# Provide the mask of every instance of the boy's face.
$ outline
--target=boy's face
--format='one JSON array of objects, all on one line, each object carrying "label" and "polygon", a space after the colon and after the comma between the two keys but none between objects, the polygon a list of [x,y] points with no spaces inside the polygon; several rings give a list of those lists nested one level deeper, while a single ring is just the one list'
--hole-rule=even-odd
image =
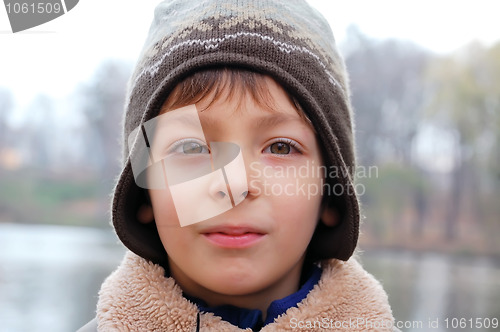
[{"label": "boy's face", "polygon": [[[210,142],[231,142],[239,146],[246,173],[245,178],[229,186],[223,181],[214,181],[206,186],[206,195],[215,201],[233,198],[232,207],[225,212],[181,228],[170,189],[149,189],[155,219],[159,234],[168,256],[171,274],[187,294],[204,299],[209,305],[230,304],[253,308],[257,304],[286,296],[297,290],[306,249],[310,241],[320,216],[321,194],[323,179],[313,170],[322,164],[319,146],[311,126],[300,116],[284,90],[271,79],[266,78],[265,82],[273,99],[271,108],[255,104],[251,97],[220,98],[209,105],[209,101],[203,100],[197,104],[198,114],[206,143],[182,130],[178,134],[175,153],[186,160],[201,160],[211,154]],[[199,204],[194,195],[185,199],[199,215]],[[163,135],[155,135],[155,142]]]}]

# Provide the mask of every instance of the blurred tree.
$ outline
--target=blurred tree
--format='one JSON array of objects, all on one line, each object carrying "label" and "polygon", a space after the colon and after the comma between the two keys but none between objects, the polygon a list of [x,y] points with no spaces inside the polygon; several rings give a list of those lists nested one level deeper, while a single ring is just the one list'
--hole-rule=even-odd
[{"label": "blurred tree", "polygon": [[47,170],[52,166],[54,161],[55,147],[58,142],[56,134],[56,124],[54,114],[55,108],[54,101],[48,96],[44,94],[40,94],[35,97],[28,107],[28,115],[22,128],[22,135],[18,135],[18,144],[25,153],[27,158],[30,162],[30,166],[42,170]]},{"label": "blurred tree", "polygon": [[0,153],[4,147],[5,148],[9,140],[9,129],[8,120],[11,111],[13,107],[13,99],[10,90],[4,88],[0,88]]},{"label": "blurred tree", "polygon": [[[412,205],[415,210],[426,208],[417,204],[427,204],[421,201],[422,197],[416,195],[422,193],[423,198],[428,195],[428,188],[427,183],[420,172],[416,169],[393,163],[393,164],[388,163],[379,168],[379,176],[376,178],[366,178],[363,182],[366,189],[365,195],[370,198],[364,207],[369,214],[367,218],[371,221],[365,225],[377,239],[387,242],[399,241],[400,245],[404,240],[400,241],[398,239],[405,231],[406,226]],[[413,226],[413,231],[417,231],[421,236],[421,224],[417,223]]]},{"label": "blurred tree", "polygon": [[[373,40],[362,34],[356,26],[350,26],[344,46],[347,67],[350,75],[353,105],[355,110],[356,140],[360,165],[375,165],[393,163],[409,168],[408,172],[417,179],[424,179],[413,158],[413,146],[423,114],[425,99],[425,69],[432,56],[424,49],[409,42],[397,40]],[[425,184],[416,185],[414,180],[414,186],[402,186],[398,191],[399,195],[411,198],[412,204],[416,212],[413,229],[416,235],[421,235],[426,218],[427,203],[424,193]],[[362,197],[363,202],[373,206],[370,201],[383,203],[373,195],[378,192],[375,188]],[[394,192],[388,192],[384,194],[386,205],[399,201]],[[394,213],[391,220],[384,221],[391,223],[398,221],[399,215]]]},{"label": "blurred tree", "polygon": [[422,114],[424,86],[424,70],[430,57],[429,53],[418,46],[408,42],[396,40],[386,40],[380,41],[367,38],[355,27],[349,27],[346,44],[350,46],[346,50],[346,63],[349,71],[353,96],[353,105],[355,109],[356,135],[359,158],[362,164],[373,165],[382,161],[397,161],[407,165],[412,165],[412,146]]},{"label": "blurred tree", "polygon": [[465,197],[472,204],[475,215],[471,218],[480,225],[484,218],[481,207],[481,179],[484,175],[485,164],[498,157],[498,145],[500,128],[500,45],[487,49],[475,42],[466,47],[463,51],[451,56],[436,59],[430,67],[428,72],[430,101],[428,107],[429,116],[445,130],[453,132],[456,138],[456,150],[451,153],[454,159],[453,169],[451,173],[451,182],[448,211],[445,218],[445,230],[446,238],[450,240],[456,239],[459,216],[462,215]]},{"label": "blurred tree", "polygon": [[121,153],[121,124],[124,106],[127,82],[130,75],[131,68],[128,64],[115,60],[107,60],[100,65],[90,81],[80,87],[77,93],[79,97],[80,103],[79,104],[87,122],[85,133],[84,134],[86,143],[86,155],[87,161],[91,162],[95,166],[106,183],[104,190],[107,191],[112,184],[119,170],[119,164]]},{"label": "blurred tree", "polygon": [[76,92],[77,98],[77,104],[83,114],[85,124],[81,132],[83,137],[84,165],[97,172],[100,180],[98,185],[96,219],[101,221],[109,219],[107,215],[109,211],[109,195],[114,185],[120,169],[121,145],[122,134],[121,127],[127,83],[130,76],[131,66],[118,60],[110,59],[101,63],[89,81],[78,88]]},{"label": "blurred tree", "polygon": [[488,157],[488,168],[493,176],[494,189],[500,194],[500,41],[490,48],[486,54],[485,61],[488,65],[487,73],[488,77],[483,84],[488,88],[488,92],[485,102],[486,111],[488,115],[488,132],[491,136],[489,147],[485,153]]}]

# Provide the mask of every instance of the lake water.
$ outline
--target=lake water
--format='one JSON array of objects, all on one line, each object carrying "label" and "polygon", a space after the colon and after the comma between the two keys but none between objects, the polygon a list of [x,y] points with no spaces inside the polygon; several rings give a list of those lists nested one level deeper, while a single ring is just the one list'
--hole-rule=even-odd
[{"label": "lake water", "polygon": [[[89,228],[0,224],[0,332],[62,332],[75,331],[94,316],[97,292],[102,281],[117,265],[125,252],[111,232]],[[379,279],[387,290],[396,319],[405,331],[493,331],[494,329],[473,328],[469,324],[477,324],[476,318],[484,324],[489,319],[500,319],[500,263],[490,258],[461,258],[451,257],[441,254],[380,251],[362,254],[362,260],[365,268]],[[465,328],[452,329],[453,325],[459,327],[461,321]]]}]

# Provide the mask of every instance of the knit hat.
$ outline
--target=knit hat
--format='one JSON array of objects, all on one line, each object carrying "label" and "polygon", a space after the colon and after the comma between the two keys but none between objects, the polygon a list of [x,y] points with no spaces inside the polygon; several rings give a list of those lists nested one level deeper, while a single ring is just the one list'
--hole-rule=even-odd
[{"label": "knit hat", "polygon": [[138,209],[147,201],[147,192],[136,184],[131,163],[139,152],[137,139],[128,139],[132,131],[159,114],[159,110],[170,92],[182,79],[197,71],[217,67],[246,69],[269,75],[297,100],[312,123],[318,135],[326,166],[335,169],[338,176],[328,178],[331,189],[334,184],[336,191],[326,198],[326,204],[333,206],[339,212],[340,220],[335,226],[329,227],[319,222],[308,249],[308,255],[314,260],[333,258],[347,260],[352,254],[357,244],[359,223],[359,207],[353,184],[355,160],[352,115],[345,65],[337,50],[332,32],[327,22],[317,11],[301,0],[209,0],[199,1],[171,0],[162,2],[157,6],[152,24],[145,44],[129,83],[124,126],[124,165],[114,192],[112,215],[114,227],[120,239],[131,251],[153,262],[162,264],[166,262],[167,256],[154,223],[145,224],[138,221],[137,216]]}]

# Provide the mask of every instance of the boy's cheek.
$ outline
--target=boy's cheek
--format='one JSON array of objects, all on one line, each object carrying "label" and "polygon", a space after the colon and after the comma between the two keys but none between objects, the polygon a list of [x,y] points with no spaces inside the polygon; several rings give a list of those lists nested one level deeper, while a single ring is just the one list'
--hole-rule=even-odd
[{"label": "boy's cheek", "polygon": [[250,191],[257,195],[287,197],[288,199],[292,199],[296,198],[302,200],[310,200],[322,195],[324,180],[319,177],[303,177],[296,174],[285,174],[278,171],[274,173],[267,171],[261,173],[262,177],[250,177],[249,185]]},{"label": "boy's cheek", "polygon": [[149,192],[153,209],[153,212],[157,227],[163,227],[179,225],[177,214],[175,210],[171,194],[168,189],[150,189]]}]

